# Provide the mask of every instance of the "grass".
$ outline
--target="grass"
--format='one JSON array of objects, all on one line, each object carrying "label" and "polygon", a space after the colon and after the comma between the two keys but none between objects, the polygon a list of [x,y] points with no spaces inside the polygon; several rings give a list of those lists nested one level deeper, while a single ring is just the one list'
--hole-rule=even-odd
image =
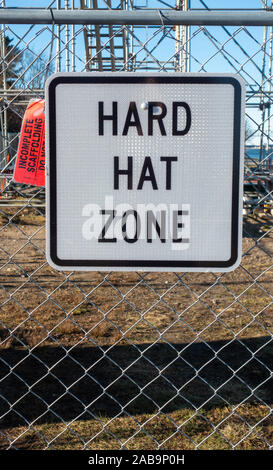
[{"label": "grass", "polygon": [[[21,449],[42,449],[46,447],[53,449],[66,450],[75,450],[79,449],[100,450],[126,449],[131,450],[155,450],[159,448],[163,450],[195,449],[206,450],[236,449],[241,450],[266,450],[268,442],[272,439],[273,425],[272,417],[264,418],[271,413],[264,407],[247,404],[235,410],[231,407],[220,407],[207,410],[200,409],[197,413],[190,409],[179,410],[164,414],[158,412],[153,415],[147,414],[141,414],[133,417],[127,416],[119,416],[111,419],[102,416],[85,420],[79,419],[71,423],[47,423],[43,425],[36,424],[30,429],[23,427],[18,427],[15,434],[14,429],[7,432],[7,437],[12,440],[16,439],[16,445]],[[261,417],[264,421],[259,425],[251,424],[254,415]],[[239,412],[243,419],[238,417]]]},{"label": "grass", "polygon": [[[98,272],[69,274],[55,271],[45,263],[44,254],[45,235],[39,216],[29,207],[16,215],[16,210],[10,209],[2,216],[2,267],[0,271],[0,397],[0,413],[1,417],[0,448],[39,449],[47,448],[66,449],[171,449],[268,449],[273,442],[272,402],[273,326],[273,283],[272,260],[273,242],[271,234],[257,242],[266,221],[260,217],[246,220],[242,264],[236,271],[219,276],[211,273],[183,273],[179,277],[174,273],[102,273]],[[7,225],[7,220],[16,221]]]}]

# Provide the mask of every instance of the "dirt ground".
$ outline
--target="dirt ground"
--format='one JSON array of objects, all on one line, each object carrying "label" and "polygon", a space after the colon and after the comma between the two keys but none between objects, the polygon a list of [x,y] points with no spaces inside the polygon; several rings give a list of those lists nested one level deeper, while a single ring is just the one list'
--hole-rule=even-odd
[{"label": "dirt ground", "polygon": [[0,415],[0,448],[38,449],[47,447],[62,449],[75,448],[104,449],[125,448],[153,449],[160,445],[162,449],[199,448],[230,448],[265,449],[273,443],[272,397],[273,331],[273,286],[272,257],[273,245],[272,224],[264,213],[245,219],[242,264],[235,272],[220,275],[197,273],[59,273],[45,262],[45,234],[43,216],[33,208],[1,209],[0,328]]}]

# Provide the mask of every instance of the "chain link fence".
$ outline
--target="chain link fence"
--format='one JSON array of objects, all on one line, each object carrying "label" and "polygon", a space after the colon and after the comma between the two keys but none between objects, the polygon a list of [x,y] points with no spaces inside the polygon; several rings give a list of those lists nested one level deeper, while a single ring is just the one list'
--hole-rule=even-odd
[{"label": "chain link fence", "polygon": [[[164,9],[196,11],[213,8],[212,1],[115,0],[71,1],[41,1],[37,7],[52,11],[52,24],[1,24],[0,100],[0,183],[1,187],[0,210],[1,247],[0,256],[0,449],[176,449],[271,449],[273,442],[272,398],[273,325],[272,144],[272,27],[220,26],[167,26],[164,22]],[[227,273],[56,272],[45,261],[45,205],[44,188],[15,184],[12,175],[22,117],[29,99],[44,97],[44,80],[55,71],[91,71],[178,71],[239,73],[246,83],[246,136],[244,192],[243,249],[242,263],[235,271]],[[87,9],[156,10],[162,22],[158,25],[77,25],[55,24],[53,12],[59,9]],[[254,0],[248,8],[265,9],[272,5]],[[19,6],[17,1],[1,1],[2,8]]]}]

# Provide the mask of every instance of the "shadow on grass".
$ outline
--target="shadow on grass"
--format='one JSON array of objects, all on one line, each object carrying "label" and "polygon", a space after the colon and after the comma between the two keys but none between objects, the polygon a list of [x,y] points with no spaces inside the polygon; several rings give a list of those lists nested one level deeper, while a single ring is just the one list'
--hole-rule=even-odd
[{"label": "shadow on grass", "polygon": [[35,348],[31,354],[26,350],[11,348],[2,350],[0,354],[0,406],[1,428],[24,426],[34,420],[36,424],[50,423],[76,419],[87,420],[97,416],[115,416],[119,413],[141,414],[146,413],[153,413],[160,408],[165,412],[186,408],[198,407],[209,408],[228,404],[233,405],[244,401],[273,405],[272,388],[273,382],[270,372],[273,362],[273,345],[269,335],[240,341],[236,339],[231,342],[217,341],[208,343],[182,344],[167,344],[163,343],[126,345],[99,348],[91,347],[76,347],[68,351],[61,347],[47,346]]}]

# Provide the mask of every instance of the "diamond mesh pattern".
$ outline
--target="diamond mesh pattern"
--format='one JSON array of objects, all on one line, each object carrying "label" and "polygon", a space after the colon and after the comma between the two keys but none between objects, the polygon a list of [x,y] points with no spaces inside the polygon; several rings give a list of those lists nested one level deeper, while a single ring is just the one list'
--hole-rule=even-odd
[{"label": "diamond mesh pattern", "polygon": [[[272,445],[273,274],[272,197],[272,27],[166,27],[163,20],[160,27],[36,25],[1,25],[0,97],[0,183],[1,187],[0,210],[1,249],[0,254],[0,449],[270,449]],[[222,72],[239,73],[246,82],[246,133],[243,250],[242,264],[233,272],[224,274],[210,273],[103,273],[56,272],[45,261],[45,204],[44,189],[15,184],[12,180],[12,170],[17,148],[21,121],[28,99],[43,97],[44,80],[52,73],[58,71],[104,70]],[[185,8],[185,2],[148,2],[100,1],[68,1],[45,1],[38,7],[51,8]],[[210,8],[210,2],[192,1],[192,8]],[[253,7],[262,8],[266,3],[253,1]],[[17,2],[7,1],[0,6],[11,7]]]}]

